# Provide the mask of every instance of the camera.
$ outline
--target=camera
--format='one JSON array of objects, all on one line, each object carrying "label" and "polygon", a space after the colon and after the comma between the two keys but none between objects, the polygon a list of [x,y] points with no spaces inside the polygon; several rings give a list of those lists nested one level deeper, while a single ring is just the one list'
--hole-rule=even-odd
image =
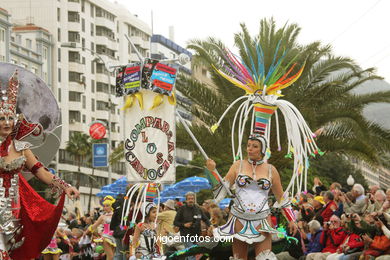
[{"label": "camera", "polygon": [[386,221],[383,215],[384,214],[382,214],[378,216],[374,216],[374,220],[376,221],[380,221],[379,220],[383,222],[384,223],[386,223]]},{"label": "camera", "polygon": [[324,223],[327,225],[328,226],[332,223],[329,221]]}]

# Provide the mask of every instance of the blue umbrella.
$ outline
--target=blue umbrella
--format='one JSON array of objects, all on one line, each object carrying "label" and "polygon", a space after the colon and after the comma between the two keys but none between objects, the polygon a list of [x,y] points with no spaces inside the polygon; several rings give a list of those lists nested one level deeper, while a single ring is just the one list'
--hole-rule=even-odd
[{"label": "blue umbrella", "polygon": [[212,187],[211,186],[206,178],[194,176],[185,179],[175,184],[177,185],[174,185],[178,188],[185,190],[186,192],[191,191],[195,192],[199,192],[199,190],[205,189],[209,189]]},{"label": "blue umbrella", "polygon": [[221,202],[220,200],[219,206],[222,210],[223,209],[229,206],[231,199],[232,198],[227,198],[223,199]]}]

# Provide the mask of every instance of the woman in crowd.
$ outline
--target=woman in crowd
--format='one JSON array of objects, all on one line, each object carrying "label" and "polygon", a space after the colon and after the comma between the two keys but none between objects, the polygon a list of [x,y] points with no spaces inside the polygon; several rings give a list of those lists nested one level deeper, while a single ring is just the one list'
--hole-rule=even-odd
[{"label": "woman in crowd", "polygon": [[100,216],[96,222],[88,228],[88,233],[86,234],[93,233],[101,225],[103,224],[103,244],[105,255],[106,253],[107,260],[112,260],[114,256],[116,244],[115,242],[115,238],[113,236],[113,232],[110,228],[111,218],[112,220],[113,210],[112,205],[115,201],[115,199],[111,196],[106,196],[103,202],[103,206],[104,214]]}]

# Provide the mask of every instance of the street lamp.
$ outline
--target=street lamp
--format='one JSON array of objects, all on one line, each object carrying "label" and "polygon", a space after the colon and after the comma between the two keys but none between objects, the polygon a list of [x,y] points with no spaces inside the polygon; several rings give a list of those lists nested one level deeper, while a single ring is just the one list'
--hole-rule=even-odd
[{"label": "street lamp", "polygon": [[[88,48],[84,47],[77,46],[76,43],[72,42],[64,42],[66,43],[61,43],[61,47],[69,48],[73,48],[80,49],[84,50],[84,49],[88,51],[97,58],[97,60],[101,62],[104,66],[105,70],[107,74],[108,85],[109,101],[108,122],[108,155],[112,154],[111,153],[111,111],[112,107],[111,94],[111,79],[110,72],[105,61],[94,51]],[[112,184],[112,168],[110,164],[108,164],[108,184]]]},{"label": "street lamp", "polygon": [[354,177],[353,179],[352,175],[348,175],[350,176],[347,178],[347,183],[349,186],[353,186],[355,182]]}]

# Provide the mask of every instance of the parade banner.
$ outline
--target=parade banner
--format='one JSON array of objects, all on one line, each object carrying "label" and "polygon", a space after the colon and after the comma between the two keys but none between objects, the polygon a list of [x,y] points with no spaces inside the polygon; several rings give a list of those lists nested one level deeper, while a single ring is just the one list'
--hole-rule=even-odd
[{"label": "parade banner", "polygon": [[[168,103],[166,103],[151,110],[137,105],[132,106],[125,114],[125,141],[124,145],[125,151],[126,169],[128,181],[132,183],[146,182],[167,183],[175,183],[175,162],[176,142],[175,119],[175,106]],[[156,93],[149,90],[142,89],[143,102],[147,108],[153,103]]]}]

